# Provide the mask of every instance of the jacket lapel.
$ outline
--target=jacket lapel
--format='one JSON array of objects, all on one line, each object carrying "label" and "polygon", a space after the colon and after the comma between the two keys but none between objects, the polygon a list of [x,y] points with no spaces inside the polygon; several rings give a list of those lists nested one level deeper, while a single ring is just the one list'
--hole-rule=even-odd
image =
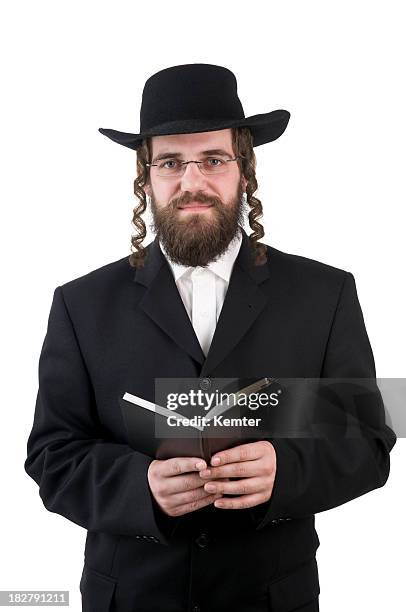
[{"label": "jacket lapel", "polygon": [[268,265],[253,266],[249,240],[246,232],[242,229],[243,237],[240,249],[234,265],[224,302],[209,351],[201,372],[201,376],[206,376],[213,372],[220,362],[224,360],[227,356],[237,345],[249,330],[266,305],[268,298],[261,289],[259,285],[269,277]]},{"label": "jacket lapel", "polygon": [[137,269],[134,278],[135,282],[144,285],[147,289],[138,306],[169,336],[196,361],[201,364],[205,361],[205,357],[191,323],[178,290],[169,265],[159,245],[158,239],[156,239],[146,247],[148,254],[143,268]]},{"label": "jacket lapel", "polygon": [[229,285],[207,358],[203,353],[191,322],[184,306],[168,263],[160,248],[157,238],[147,246],[148,255],[144,267],[135,271],[134,281],[148,288],[139,305],[149,317],[202,367],[200,375],[205,376],[211,373],[226,357],[248,331],[267,303],[267,297],[258,286],[269,277],[268,264],[254,266],[251,260],[250,243],[246,233],[242,228],[242,243],[231,274]]}]

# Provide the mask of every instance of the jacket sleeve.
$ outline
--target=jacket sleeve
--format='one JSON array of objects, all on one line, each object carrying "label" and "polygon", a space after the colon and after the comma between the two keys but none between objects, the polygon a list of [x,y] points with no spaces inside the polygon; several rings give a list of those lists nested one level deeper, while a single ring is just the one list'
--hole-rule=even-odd
[{"label": "jacket sleeve", "polygon": [[48,510],[59,514],[88,530],[127,536],[139,536],[166,544],[172,529],[171,517],[163,516],[156,504],[149,487],[147,473],[151,458],[135,451],[126,444],[115,443],[106,437],[97,414],[93,389],[64,300],[62,287],[57,287],[54,292],[46,333],[39,360],[39,384],[33,425],[27,443],[27,457],[24,464],[25,471],[39,486],[39,493],[44,505]]},{"label": "jacket sleeve", "polygon": [[[374,416],[373,423],[380,423],[379,429],[366,427],[359,437],[336,436],[324,438],[275,438],[269,439],[275,447],[277,466],[273,492],[269,502],[253,508],[252,515],[256,524],[256,529],[260,529],[271,521],[304,517],[336,507],[384,485],[388,478],[390,467],[389,454],[396,441],[396,435],[385,423],[384,410],[381,403],[381,414]],[[376,378],[374,360],[358,299],[353,275],[346,272],[326,348],[321,378]],[[375,401],[374,405],[363,407],[375,412],[377,408]]]}]

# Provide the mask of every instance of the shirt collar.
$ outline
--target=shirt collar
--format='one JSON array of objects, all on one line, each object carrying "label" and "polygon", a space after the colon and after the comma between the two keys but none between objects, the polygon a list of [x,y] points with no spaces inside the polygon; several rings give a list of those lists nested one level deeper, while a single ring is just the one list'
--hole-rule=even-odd
[{"label": "shirt collar", "polygon": [[[242,240],[242,232],[240,227],[236,235],[230,243],[226,251],[218,258],[214,261],[210,262],[205,269],[209,269],[220,277],[229,282],[234,264],[239,252]],[[159,241],[159,245],[171,268],[176,281],[188,271],[192,271],[195,267],[181,265],[172,261],[167,254],[161,241]]]}]

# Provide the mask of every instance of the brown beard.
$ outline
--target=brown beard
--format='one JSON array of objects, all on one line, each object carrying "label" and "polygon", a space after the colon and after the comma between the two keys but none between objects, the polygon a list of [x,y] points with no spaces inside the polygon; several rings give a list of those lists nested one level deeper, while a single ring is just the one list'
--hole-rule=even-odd
[{"label": "brown beard", "polygon": [[[239,226],[243,226],[245,209],[243,196],[244,192],[240,181],[235,197],[225,205],[220,198],[200,193],[183,192],[183,195],[170,201],[167,206],[157,207],[155,197],[151,193],[151,209],[153,220],[151,227],[161,242],[168,256],[173,262],[187,266],[205,266],[223,254],[227,249],[229,244],[239,230]],[[204,203],[213,205],[213,210],[207,213],[187,213],[183,215],[177,208],[192,202]]]}]

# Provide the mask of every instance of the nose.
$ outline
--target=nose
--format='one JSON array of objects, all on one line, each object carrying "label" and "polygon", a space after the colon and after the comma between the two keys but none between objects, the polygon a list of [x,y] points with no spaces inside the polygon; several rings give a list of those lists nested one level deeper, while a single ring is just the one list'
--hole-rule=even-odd
[{"label": "nose", "polygon": [[204,189],[206,182],[206,178],[199,169],[198,164],[194,163],[190,163],[185,166],[184,173],[181,178],[181,187],[182,191],[195,191]]}]

